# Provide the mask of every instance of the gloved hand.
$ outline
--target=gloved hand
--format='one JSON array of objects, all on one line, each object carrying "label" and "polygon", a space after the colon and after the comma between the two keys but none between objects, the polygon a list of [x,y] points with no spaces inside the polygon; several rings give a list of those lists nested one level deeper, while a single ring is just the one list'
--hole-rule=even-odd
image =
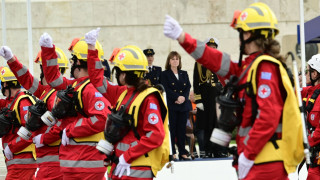
[{"label": "gloved hand", "polygon": [[33,138],[33,143],[35,144],[36,148],[39,148],[44,146],[44,144],[41,144],[41,140],[42,134],[40,134],[36,136]]},{"label": "gloved hand", "polygon": [[174,40],[178,39],[178,38],[181,34],[183,30],[179,24],[175,19],[168,15],[166,15],[166,17],[164,25],[164,30],[163,28],[164,35]]},{"label": "gloved hand", "polygon": [[43,32],[43,36],[42,34],[39,41],[39,45],[43,47],[47,47],[51,48],[53,47],[53,43],[52,38],[49,34],[45,32],[44,34]]},{"label": "gloved hand", "polygon": [[63,130],[63,131],[61,143],[63,144],[61,145],[67,146],[65,145],[69,145],[70,141],[70,140],[66,134],[66,129]]},{"label": "gloved hand", "polygon": [[8,145],[7,145],[4,150],[5,158],[6,156],[7,160],[9,160],[13,159],[13,154],[10,149]]},{"label": "gloved hand", "polygon": [[127,163],[124,158],[122,154],[119,158],[119,162],[116,168],[115,172],[115,176],[119,176],[119,178],[121,178],[125,170],[127,171],[127,176],[131,175],[130,174],[130,164]]},{"label": "gloved hand", "polygon": [[204,111],[204,107],[203,103],[197,103],[196,105],[196,109],[197,108],[200,110]]},{"label": "gloved hand", "polygon": [[0,50],[0,56],[1,56],[7,61],[13,58],[13,54],[11,50],[8,46],[2,46]]},{"label": "gloved hand", "polygon": [[239,157],[238,162],[238,173],[239,179],[241,179],[245,178],[252,167],[254,163],[255,162],[246,158],[243,152],[242,152]]},{"label": "gloved hand", "polygon": [[88,44],[95,46],[96,42],[97,39],[99,34],[100,28],[98,28],[93,30],[92,30],[85,34],[85,40],[87,43]]}]

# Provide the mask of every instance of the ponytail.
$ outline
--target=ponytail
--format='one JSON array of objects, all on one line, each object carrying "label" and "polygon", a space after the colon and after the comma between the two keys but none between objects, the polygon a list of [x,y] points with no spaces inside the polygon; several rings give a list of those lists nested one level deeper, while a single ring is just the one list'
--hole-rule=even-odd
[{"label": "ponytail", "polygon": [[285,63],[285,58],[280,53],[281,48],[280,44],[277,40],[270,38],[265,39],[265,38],[262,37],[257,39],[256,38],[255,42],[258,47],[262,49],[263,53],[265,53],[277,59],[283,63]]}]

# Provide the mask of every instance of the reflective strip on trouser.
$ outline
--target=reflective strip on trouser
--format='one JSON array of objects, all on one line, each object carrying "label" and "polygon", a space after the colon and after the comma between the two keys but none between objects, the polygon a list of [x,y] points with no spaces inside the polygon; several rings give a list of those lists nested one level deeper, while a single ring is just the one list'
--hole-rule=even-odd
[{"label": "reflective strip on trouser", "polygon": [[107,92],[107,85],[106,78],[104,78],[102,82],[103,82],[103,85],[99,87],[96,88],[99,92],[103,94]]},{"label": "reflective strip on trouser", "polygon": [[[130,175],[127,177],[142,178],[153,178],[153,174],[151,170],[138,170],[130,168]],[[125,170],[123,174],[123,176],[126,176],[127,175],[127,171]],[[113,173],[115,172],[114,170]]]},{"label": "reflective strip on trouser", "polygon": [[70,141],[69,142],[70,144],[68,145],[84,145],[91,146],[95,147],[97,144],[97,142],[77,142],[71,138],[69,139]]},{"label": "reflective strip on trouser", "polygon": [[57,155],[48,156],[50,155],[40,158],[37,158],[36,162],[38,163],[49,162],[59,162],[59,156]]},{"label": "reflective strip on trouser", "polygon": [[60,166],[63,167],[67,167],[82,168],[80,167],[85,168],[99,168],[104,167],[103,160],[91,161],[87,161],[83,160],[79,161],[69,160],[60,160]]},{"label": "reflective strip on trouser", "polygon": [[36,161],[32,158],[28,158],[24,159],[13,159],[9,161],[6,162],[6,165],[9,166],[13,164],[36,164]]}]

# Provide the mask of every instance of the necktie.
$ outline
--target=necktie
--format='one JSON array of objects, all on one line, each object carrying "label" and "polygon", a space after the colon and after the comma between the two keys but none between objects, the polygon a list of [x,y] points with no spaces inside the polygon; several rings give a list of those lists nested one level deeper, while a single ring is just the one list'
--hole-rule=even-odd
[{"label": "necktie", "polygon": [[151,67],[149,67],[149,72],[151,72]]}]

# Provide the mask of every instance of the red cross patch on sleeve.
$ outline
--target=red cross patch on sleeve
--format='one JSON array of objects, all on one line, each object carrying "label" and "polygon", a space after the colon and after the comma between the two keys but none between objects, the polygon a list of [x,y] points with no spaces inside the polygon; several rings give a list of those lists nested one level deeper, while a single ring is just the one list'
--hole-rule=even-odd
[{"label": "red cross patch on sleeve", "polygon": [[154,113],[152,113],[148,115],[148,122],[151,124],[157,124],[159,120],[158,115]]},{"label": "red cross patch on sleeve", "polygon": [[268,85],[264,84],[263,84],[259,86],[258,91],[258,96],[261,98],[265,98],[269,97],[271,93],[271,89]]},{"label": "red cross patch on sleeve", "polygon": [[97,101],[94,106],[95,106],[95,109],[100,111],[104,109],[105,105],[104,102],[101,101]]}]

